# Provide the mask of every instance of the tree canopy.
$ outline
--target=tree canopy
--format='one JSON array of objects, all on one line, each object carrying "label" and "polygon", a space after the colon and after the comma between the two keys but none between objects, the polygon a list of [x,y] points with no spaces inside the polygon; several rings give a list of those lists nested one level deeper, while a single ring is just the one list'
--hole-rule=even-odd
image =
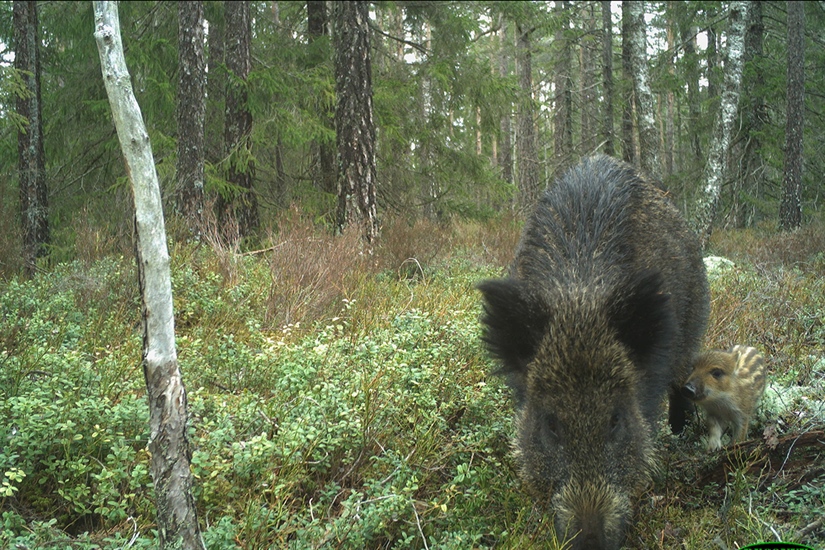
[{"label": "tree canopy", "polygon": [[[623,42],[622,12],[614,2],[426,2],[370,2],[369,15],[378,218],[487,219],[519,210],[519,185],[548,186],[560,169],[585,155],[612,150],[616,156],[637,160],[651,158],[646,148],[656,145],[654,174],[689,216],[705,189],[704,170],[715,124],[726,63],[729,8],[726,2],[645,2],[637,17],[644,19],[646,46],[643,56],[650,93],[641,104],[632,92],[632,75],[620,70]],[[204,3],[206,75],[204,195],[207,207],[241,189],[230,176],[247,167],[263,230],[290,204],[332,229],[336,224],[337,201],[334,174],[336,88],[330,5],[316,2],[312,26],[306,2],[250,2],[250,71],[242,83],[232,70],[223,2]],[[43,135],[50,235],[49,252],[54,260],[71,259],[81,239],[124,234],[120,222],[130,207],[123,196],[128,190],[94,50],[91,3],[58,2],[38,4]],[[748,24],[742,90],[714,223],[730,225],[777,224],[783,179],[787,83],[787,10],[785,2],[766,2]],[[179,72],[177,4],[165,2],[128,2],[121,6],[126,56],[151,137],[168,217],[174,210],[178,137],[177,111]],[[26,92],[11,62],[15,49],[11,1],[0,3],[0,45],[2,52],[0,183],[4,251],[21,250],[16,129],[29,123],[15,111],[16,99]],[[823,149],[823,71],[815,70],[825,57],[821,36],[825,14],[819,3],[805,4],[805,77],[803,151]],[[242,89],[253,121],[243,155],[224,144],[227,91]],[[800,171],[803,220],[818,214],[825,157],[808,154]],[[610,21],[611,40],[605,40],[604,21]],[[607,82],[604,69],[609,61],[614,68]]]}]

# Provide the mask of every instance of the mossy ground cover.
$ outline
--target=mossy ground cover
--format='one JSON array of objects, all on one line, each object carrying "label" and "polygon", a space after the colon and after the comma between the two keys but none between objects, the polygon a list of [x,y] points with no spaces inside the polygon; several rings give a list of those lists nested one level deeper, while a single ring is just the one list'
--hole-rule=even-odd
[{"label": "mossy ground cover", "polygon": [[[519,232],[516,223],[443,227],[399,223],[386,229],[386,244],[366,255],[355,238],[332,238],[292,219],[287,230],[273,233],[259,249],[244,254],[214,246],[172,243],[178,354],[189,396],[196,500],[208,548],[556,548],[549,520],[520,485],[508,448],[512,425],[508,394],[478,340],[479,297],[473,287],[482,278],[500,276]],[[148,450],[148,419],[141,366],[139,300],[132,258],[104,255],[57,266],[27,282],[12,278],[0,285],[0,514],[0,548],[150,548],[156,546]],[[772,384],[747,442],[710,455],[703,450],[701,426],[678,438],[663,431],[660,441],[660,469],[641,502],[627,541],[627,548],[735,548],[761,540],[791,540],[821,547],[825,541],[825,434],[825,350],[825,257],[798,235],[769,245],[782,253],[770,254],[760,232],[718,233],[712,246],[737,264],[712,276],[713,310],[707,346],[754,345],[766,355]]]}]

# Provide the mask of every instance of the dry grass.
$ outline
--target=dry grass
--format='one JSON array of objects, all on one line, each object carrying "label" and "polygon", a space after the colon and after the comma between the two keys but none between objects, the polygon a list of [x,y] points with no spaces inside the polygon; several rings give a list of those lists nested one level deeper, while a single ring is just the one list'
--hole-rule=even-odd
[{"label": "dry grass", "polygon": [[278,223],[282,230],[269,236],[270,245],[259,252],[265,259],[269,267],[270,279],[266,300],[265,322],[272,327],[313,321],[325,316],[333,316],[342,306],[342,301],[362,279],[364,273],[373,271],[374,261],[366,251],[356,227],[346,231],[343,235],[335,236],[328,232],[319,231],[310,220],[303,217],[295,210],[289,210]]},{"label": "dry grass", "polygon": [[717,231],[712,235],[710,249],[715,254],[746,262],[762,268],[776,267],[782,265],[787,266],[819,264],[820,271],[824,264],[821,260],[821,255],[825,250],[825,223],[816,220],[795,231],[779,232],[772,226],[762,226],[755,228]]}]

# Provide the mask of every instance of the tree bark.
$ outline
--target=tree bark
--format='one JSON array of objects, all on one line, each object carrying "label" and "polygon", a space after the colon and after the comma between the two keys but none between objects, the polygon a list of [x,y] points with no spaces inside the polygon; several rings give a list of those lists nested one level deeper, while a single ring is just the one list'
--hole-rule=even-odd
[{"label": "tree bark", "polygon": [[783,191],[779,214],[781,230],[790,230],[799,228],[801,224],[802,206],[803,137],[804,121],[804,94],[805,80],[804,57],[804,3],[800,1],[787,1],[788,53],[787,86],[787,115],[785,135],[785,156],[783,186]]},{"label": "tree bark", "polygon": [[744,51],[744,40],[748,3],[744,1],[730,2],[729,15],[729,26],[727,36],[727,52],[724,70],[725,75],[719,111],[704,173],[704,189],[699,199],[694,223],[703,247],[707,244],[711,234],[713,221],[716,215],[722,184],[725,178],[727,153],[738,108]]},{"label": "tree bark", "polygon": [[535,126],[535,114],[532,90],[533,86],[532,75],[530,30],[524,28],[521,24],[517,24],[517,68],[519,84],[521,91],[521,98],[518,111],[518,124],[516,140],[517,158],[518,196],[517,207],[520,212],[525,213],[531,212],[538,199],[539,193],[539,170]]},{"label": "tree bark", "polygon": [[581,154],[589,156],[597,153],[598,143],[598,135],[600,131],[598,127],[598,100],[596,90],[596,74],[594,48],[593,41],[586,38],[597,34],[595,23],[594,3],[588,3],[582,6],[583,14],[583,27],[585,38],[580,42],[579,55],[580,70],[581,124],[580,128]]},{"label": "tree bark", "polygon": [[95,31],[104,81],[128,174],[132,183],[135,208],[136,252],[142,302],[143,332],[143,366],[149,402],[151,466],[158,510],[157,523],[161,548],[205,549],[198,524],[194,499],[191,494],[190,451],[186,428],[187,418],[187,398],[176,357],[170,269],[159,186],[149,139],[131,84],[124,57],[116,2],[94,1]]},{"label": "tree bark", "polygon": [[738,172],[735,177],[733,203],[729,221],[736,227],[750,226],[755,222],[757,209],[749,199],[759,199],[764,192],[765,184],[765,166],[761,154],[763,128],[769,121],[764,89],[765,85],[763,65],[763,48],[765,31],[762,12],[763,2],[750,2],[748,20],[745,38],[745,51],[744,68],[740,106],[742,122],[735,152],[732,156],[737,162]]},{"label": "tree bark", "polygon": [[562,0],[556,3],[555,10],[559,17],[561,28],[556,34],[554,40],[555,50],[559,57],[556,74],[555,83],[554,141],[554,155],[555,159],[554,180],[560,177],[571,161],[572,147],[572,71],[571,48],[565,32],[569,27],[569,6],[567,0]]},{"label": "tree bark", "polygon": [[191,234],[198,236],[202,231],[204,200],[204,129],[206,105],[205,87],[206,79],[204,49],[204,21],[203,2],[199,0],[178,2],[178,27],[179,61],[178,78],[177,119],[178,138],[176,172],[175,203],[176,209],[185,219]]},{"label": "tree bark", "polygon": [[604,109],[602,115],[603,153],[611,156],[615,154],[614,141],[614,105],[613,58],[613,38],[611,4],[610,0],[601,0],[602,20],[602,73],[604,92]]},{"label": "tree bark", "polygon": [[622,46],[622,52],[621,56],[623,77],[622,82],[623,91],[622,95],[623,103],[621,128],[622,134],[622,157],[624,161],[638,167],[636,149],[637,145],[634,126],[634,106],[636,102],[634,94],[631,43],[631,31],[632,27],[628,1],[623,1],[621,5],[622,15],[621,24]]},{"label": "tree bark", "polygon": [[223,2],[207,2],[204,6],[205,16],[208,22],[207,51],[207,67],[206,92],[209,99],[206,103],[205,134],[205,151],[206,159],[214,165],[218,165],[224,157],[224,145],[223,135],[225,108],[226,82],[224,47],[225,26]]},{"label": "tree bark", "polygon": [[[317,188],[328,193],[337,193],[337,175],[335,157],[334,143],[320,140],[313,145],[317,160],[314,179]],[[311,62],[313,66],[321,65],[327,60],[321,55],[322,51],[318,46],[320,38],[328,35],[327,26],[327,14],[324,0],[307,0],[308,33],[309,43],[314,49],[314,55]],[[330,131],[334,131],[334,120],[322,102],[321,111],[317,114],[323,123]]]},{"label": "tree bark", "polygon": [[13,4],[13,17],[15,52],[14,66],[25,84],[26,94],[17,98],[16,110],[19,116],[27,121],[26,131],[18,131],[18,161],[23,239],[23,255],[25,274],[30,277],[36,272],[36,259],[47,254],[50,237],[48,218],[48,196],[46,182],[40,83],[40,66],[37,7],[35,1],[16,0]]},{"label": "tree bark", "polygon": [[[707,74],[707,86],[708,104],[711,111],[717,107],[719,82],[718,57],[718,50],[717,48],[718,34],[712,24],[707,30],[707,47],[705,52],[706,56]],[[715,6],[711,5],[707,8],[707,20],[712,21],[716,16],[716,11]]]},{"label": "tree bark", "polygon": [[[663,178],[669,177],[673,174],[674,166],[674,93],[670,86],[665,95],[666,105],[666,109],[663,158],[664,156],[664,171]],[[668,9],[667,30],[667,37],[668,51],[671,53],[667,63],[669,76],[675,81],[675,40],[675,25],[672,10]]]},{"label": "tree bark", "polygon": [[375,128],[373,114],[373,106],[369,20],[369,3],[365,1],[333,2],[335,69],[337,104],[335,116],[339,167],[339,197],[337,221],[339,231],[351,224],[360,224],[362,236],[367,243],[373,243],[378,234],[379,228],[377,216],[376,201]]},{"label": "tree bark", "polygon": [[[513,174],[512,134],[511,121],[512,105],[508,102],[505,106],[505,112],[501,118],[500,125],[500,144],[498,154],[498,164],[501,170],[501,176],[503,180],[509,183],[514,183]],[[500,77],[505,78],[509,75],[508,36],[508,22],[501,14],[499,18],[501,30],[501,34],[499,60],[499,73]]]},{"label": "tree bark", "polygon": [[680,33],[680,37],[684,50],[684,75],[687,81],[688,123],[688,138],[692,155],[690,161],[691,166],[700,166],[703,162],[703,157],[701,147],[699,126],[700,118],[699,73],[698,57],[696,51],[696,28],[693,24],[696,14],[696,8],[689,2],[681,1],[676,3]]},{"label": "tree bark", "polygon": [[631,73],[633,77],[634,95],[636,99],[636,118],[639,130],[639,166],[644,172],[653,177],[659,177],[661,172],[658,135],[654,116],[655,108],[653,95],[650,86],[649,71],[647,57],[646,25],[644,17],[645,9],[645,2],[633,0],[634,1],[623,0],[623,10],[625,4],[629,4],[626,12],[630,19],[629,49],[631,68]]},{"label": "tree bark", "polygon": [[250,43],[251,37],[251,23],[248,0],[225,2],[225,35],[224,50],[229,79],[227,84],[224,129],[225,152],[228,158],[227,181],[234,187],[230,192],[222,194],[217,202],[220,223],[225,239],[230,240],[246,237],[259,225],[257,198],[252,188],[254,169],[254,160],[251,149],[252,116],[248,104],[248,94],[246,82],[251,69]]}]

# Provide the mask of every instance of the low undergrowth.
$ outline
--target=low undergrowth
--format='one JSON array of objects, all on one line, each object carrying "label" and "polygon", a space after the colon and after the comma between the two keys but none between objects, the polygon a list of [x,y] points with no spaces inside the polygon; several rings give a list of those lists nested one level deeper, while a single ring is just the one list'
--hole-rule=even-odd
[{"label": "low undergrowth", "polygon": [[[387,243],[368,254],[356,239],[332,238],[295,219],[259,249],[245,254],[198,245],[171,243],[178,354],[188,391],[195,496],[208,548],[557,548],[550,521],[522,489],[509,453],[510,398],[478,341],[479,298],[473,286],[482,278],[499,276],[515,245],[519,227],[510,221],[493,228],[473,225],[442,227],[401,222],[387,229]],[[0,306],[0,548],[151,548],[156,545],[141,353],[139,302],[132,258],[109,256],[96,260],[62,264],[26,283],[15,279],[1,283]],[[747,261],[753,238],[732,233],[714,240],[737,265],[712,275],[713,309],[707,346],[754,345],[767,356],[771,385],[748,442],[711,455],[702,450],[702,427],[679,438],[661,435],[661,470],[641,499],[627,548],[737,548],[759,540],[791,540],[816,546],[825,542],[825,449],[823,445],[825,356],[823,257],[795,241],[792,260]]]}]

